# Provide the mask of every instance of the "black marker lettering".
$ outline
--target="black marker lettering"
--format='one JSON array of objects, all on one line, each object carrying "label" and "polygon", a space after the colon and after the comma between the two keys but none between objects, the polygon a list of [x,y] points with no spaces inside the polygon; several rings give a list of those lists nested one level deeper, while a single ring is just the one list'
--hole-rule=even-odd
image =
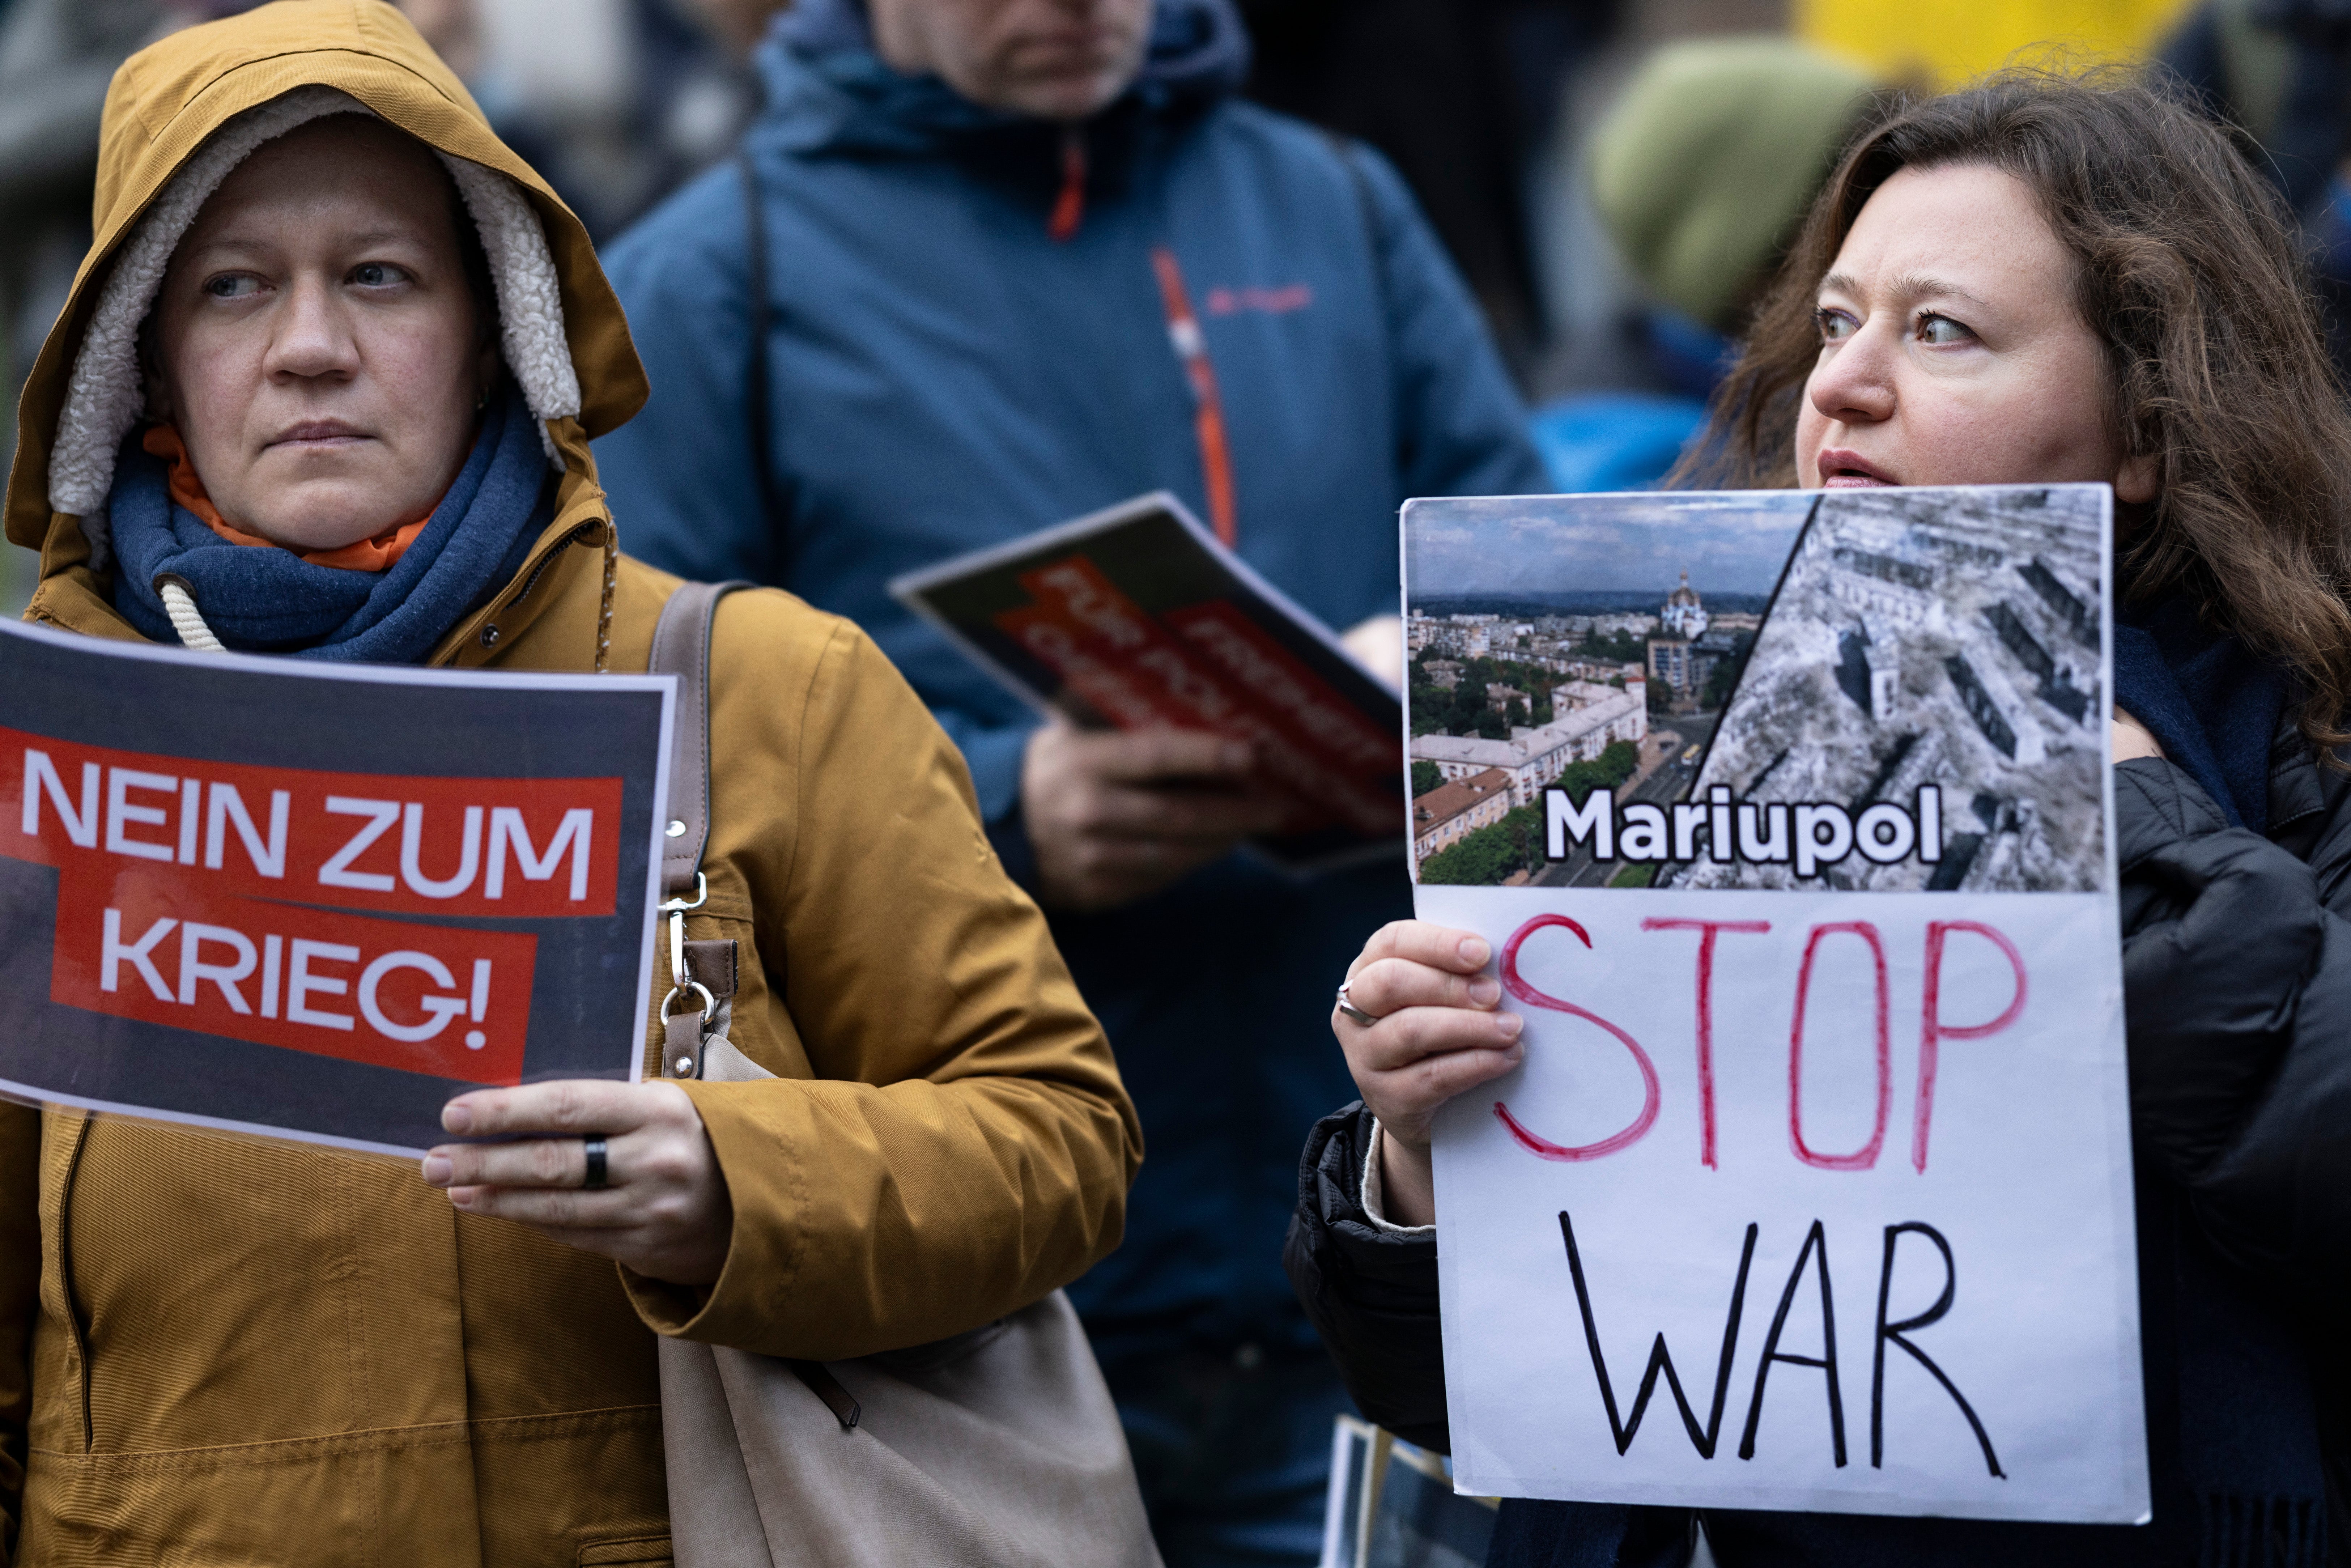
[{"label": "black marker lettering", "polygon": [[[1876,1312],[1871,1407],[1871,1465],[1882,1469],[1886,1346],[1890,1341],[1917,1361],[1955,1401],[1980,1445],[1991,1476],[2006,1479],[1985,1428],[1968,1401],[1936,1363],[1904,1336],[1937,1322],[1948,1313],[1955,1299],[1956,1270],[1951,1249],[1940,1233],[1922,1221],[1886,1226]],[[1895,1322],[1887,1322],[1888,1302],[1898,1239],[1905,1231],[1924,1235],[1941,1254],[1946,1278],[1939,1296],[1927,1311]]]},{"label": "black marker lettering", "polygon": [[1662,1371],[1690,1439],[1702,1459],[1713,1458],[1721,1425],[1750,1264],[1759,1232],[1758,1225],[1749,1224],[1729,1302],[1708,1418],[1701,1430],[1676,1372],[1662,1332],[1657,1333],[1628,1418],[1622,1423],[1599,1338],[1583,1266],[1568,1212],[1561,1211],[1559,1218],[1591,1358],[1617,1451],[1624,1456],[1635,1437]]},{"label": "black marker lettering", "polygon": [[[1842,1469],[1846,1462],[1836,1337],[1823,1224],[1814,1219],[1781,1297],[1758,1365],[1750,1408],[1738,1455],[1741,1459],[1752,1459],[1768,1374],[1775,1360],[1824,1371],[1834,1466]],[[1815,1265],[1823,1319],[1823,1354],[1817,1359],[1782,1352],[1778,1346],[1793,1298],[1809,1261]]]}]

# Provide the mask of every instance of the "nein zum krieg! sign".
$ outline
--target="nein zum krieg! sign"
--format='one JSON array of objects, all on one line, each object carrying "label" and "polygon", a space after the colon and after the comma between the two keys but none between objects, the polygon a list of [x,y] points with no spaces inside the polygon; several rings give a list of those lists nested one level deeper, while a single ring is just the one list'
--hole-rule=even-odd
[{"label": "nein zum krieg! sign", "polygon": [[1528,1060],[1512,1074],[1446,1107],[1437,1145],[1447,1389],[1458,1483],[1480,1493],[1632,1502],[2093,1521],[2142,1520],[2147,1509],[2105,726],[2106,491],[2082,486],[1413,502],[1405,520],[1418,913],[1489,936],[1510,1005],[1527,1017]]},{"label": "nein zum krieg! sign", "polygon": [[463,1089],[565,1076],[632,1077],[649,976],[647,904],[666,682],[352,672],[282,662],[157,655],[10,629],[0,653],[14,667],[0,698],[0,901],[18,932],[45,931],[47,942],[14,944],[0,973],[16,1036],[0,1043],[0,1078],[13,1093],[362,1146],[408,1150],[436,1139],[438,1106]]}]

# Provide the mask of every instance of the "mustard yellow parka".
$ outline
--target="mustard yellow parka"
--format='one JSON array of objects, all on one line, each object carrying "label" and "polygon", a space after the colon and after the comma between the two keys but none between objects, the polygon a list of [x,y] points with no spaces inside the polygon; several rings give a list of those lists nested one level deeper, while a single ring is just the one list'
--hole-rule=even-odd
[{"label": "mustard yellow parka", "polygon": [[[664,1286],[506,1222],[458,1215],[407,1166],[64,1113],[0,1105],[0,1493],[13,1563],[528,1568],[669,1562],[654,1334],[824,1360],[925,1342],[987,1322],[1073,1278],[1116,1243],[1141,1139],[1105,1041],[1068,977],[1040,915],[991,855],[960,758],[901,678],[856,628],[773,591],[726,600],[714,636],[709,900],[688,936],[737,940],[743,961],[731,1038],[780,1082],[689,1085],[730,1188],[735,1218],[727,1263],[707,1291]],[[124,65],[107,99],[92,249],[26,389],[5,515],[8,538],[42,552],[31,620],[98,637],[139,636],[113,609],[78,518],[49,509],[48,459],[74,360],[114,256],[174,172],[229,119],[308,83],[333,86],[438,150],[500,172],[526,191],[552,251],[582,412],[549,423],[564,465],[555,518],[514,580],[445,638],[430,663],[463,668],[643,671],[659,610],[677,581],[620,555],[587,443],[636,411],[647,390],[621,312],[578,220],[492,132],[471,98],[395,11],[375,0],[288,0],[160,41]]]}]

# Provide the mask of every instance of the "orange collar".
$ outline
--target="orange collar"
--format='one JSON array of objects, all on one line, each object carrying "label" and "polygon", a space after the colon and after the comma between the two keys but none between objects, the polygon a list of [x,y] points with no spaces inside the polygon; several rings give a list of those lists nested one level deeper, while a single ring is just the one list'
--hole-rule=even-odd
[{"label": "orange collar", "polygon": [[159,423],[145,433],[141,444],[145,451],[169,463],[168,488],[172,499],[231,543],[246,546],[287,549],[307,562],[330,568],[365,571],[383,571],[396,563],[430,521],[434,508],[411,520],[396,524],[367,538],[330,549],[294,549],[227,524],[210,499],[175,425]]}]

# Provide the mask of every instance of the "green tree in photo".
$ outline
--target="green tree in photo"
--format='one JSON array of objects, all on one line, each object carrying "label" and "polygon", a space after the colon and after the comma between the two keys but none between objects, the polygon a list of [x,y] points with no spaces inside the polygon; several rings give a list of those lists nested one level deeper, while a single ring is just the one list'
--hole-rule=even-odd
[{"label": "green tree in photo", "polygon": [[1638,768],[1639,750],[1632,744],[1622,740],[1610,743],[1596,758],[1569,765],[1553,786],[1566,789],[1578,806],[1593,788],[1615,788]]},{"label": "green tree in photo", "polygon": [[1642,639],[1619,633],[1608,638],[1589,637],[1578,651],[1579,656],[1593,661],[1621,664],[1644,662],[1646,655],[1646,643]]},{"label": "green tree in photo", "polygon": [[1538,807],[1514,809],[1499,822],[1474,831],[1422,863],[1419,879],[1426,884],[1465,885],[1498,885],[1518,870],[1539,871],[1544,865],[1541,814]]},{"label": "green tree in photo", "polygon": [[1452,693],[1433,684],[1413,685],[1410,689],[1408,706],[1414,736],[1449,733],[1448,727],[1451,711]]},{"label": "green tree in photo", "polygon": [[1436,763],[1423,760],[1416,760],[1412,765],[1412,788],[1415,798],[1424,795],[1439,787],[1444,781],[1441,770]]},{"label": "green tree in photo", "polygon": [[1472,682],[1466,673],[1450,695],[1447,728],[1453,735],[1479,733],[1481,719],[1490,713],[1486,702],[1483,684]]}]

